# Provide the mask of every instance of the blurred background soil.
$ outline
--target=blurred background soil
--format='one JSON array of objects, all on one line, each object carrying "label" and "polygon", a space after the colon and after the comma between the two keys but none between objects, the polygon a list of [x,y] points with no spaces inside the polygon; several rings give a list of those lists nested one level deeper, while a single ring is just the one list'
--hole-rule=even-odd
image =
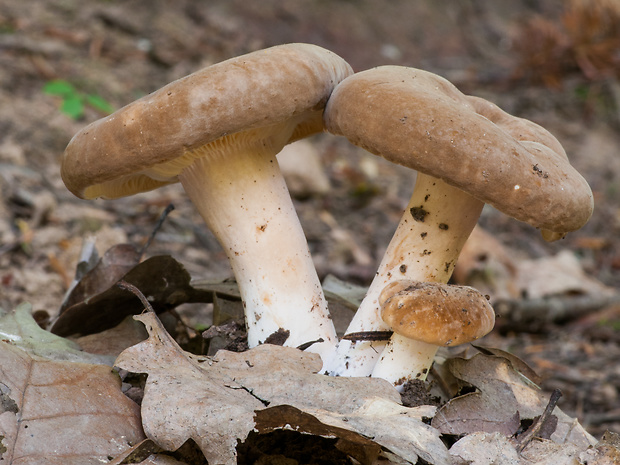
[{"label": "blurred background soil", "polygon": [[[83,238],[95,234],[101,252],[119,242],[144,243],[164,206],[173,203],[176,207],[147,254],[170,254],[183,263],[194,278],[223,278],[231,275],[225,256],[177,185],[118,201],[82,201],[69,194],[59,176],[59,160],[72,135],[88,123],[106,114],[87,104],[82,115],[72,119],[60,110],[61,100],[44,92],[44,85],[59,79],[71,83],[79,96],[93,95],[118,108],[180,77],[227,58],[285,42],[309,42],[328,48],[346,59],[356,71],[383,64],[396,64],[425,69],[446,77],[464,92],[488,98],[510,113],[533,120],[550,130],[564,145],[571,161],[590,183],[595,196],[595,213],[588,225],[558,243],[545,243],[535,229],[486,207],[480,222],[502,250],[497,255],[485,248],[472,252],[478,271],[503,254],[513,263],[552,257],[568,250],[586,277],[579,289],[563,289],[562,295],[586,297],[587,315],[564,307],[567,317],[520,323],[506,314],[482,344],[506,349],[525,359],[541,376],[544,390],[562,389],[564,396],[559,405],[598,437],[606,429],[620,431],[620,307],[599,296],[614,296],[620,281],[620,153],[620,3],[616,0],[515,0],[505,3],[491,0],[358,1],[226,0],[126,0],[2,0],[0,7],[0,307],[11,308],[23,300],[32,302],[35,309],[55,313],[72,278]],[[389,164],[334,136],[320,135],[310,139],[330,183],[326,193],[318,179],[303,179],[311,187],[291,189],[321,278],[329,274],[367,287],[412,191],[415,172]],[[469,269],[462,270],[462,282],[470,283]],[[503,291],[485,281],[490,293]]]}]

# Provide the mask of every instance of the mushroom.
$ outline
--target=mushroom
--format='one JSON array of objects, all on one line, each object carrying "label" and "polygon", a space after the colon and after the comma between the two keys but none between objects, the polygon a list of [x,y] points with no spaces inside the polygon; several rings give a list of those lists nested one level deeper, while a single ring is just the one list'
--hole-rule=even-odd
[{"label": "mushroom", "polygon": [[[443,346],[455,346],[474,341],[489,333],[493,329],[495,318],[494,310],[485,296],[472,287],[450,285],[442,283],[429,283],[404,280],[389,283],[378,297],[382,319],[396,334],[412,342],[406,346],[408,350],[415,349],[417,357],[409,362],[418,366],[408,366],[404,376],[414,373],[426,374],[432,363],[437,348]],[[377,365],[373,371],[373,376],[384,378],[392,378],[395,372],[402,369],[397,356],[387,358],[384,363]],[[407,378],[396,383],[400,386],[406,382]],[[397,366],[391,366],[395,360]]]},{"label": "mushroom", "polygon": [[295,346],[322,339],[307,349],[320,354],[336,343],[336,335],[302,229],[276,159],[276,154],[288,143],[323,130],[322,114],[325,104],[335,85],[353,72],[350,66],[338,56],[320,47],[306,44],[287,44],[247,54],[208,67],[174,82],[89,125],[73,137],[63,155],[61,173],[67,188],[79,197],[89,199],[100,197],[111,199],[130,195],[180,181],[186,192],[228,256],[245,306],[249,345],[256,346],[278,330],[290,331],[286,345]]},{"label": "mushroom", "polygon": [[[352,143],[386,159],[418,171],[414,192],[366,295],[347,330],[347,334],[365,334],[390,329],[381,319],[378,298],[382,289],[393,280],[407,279],[417,281],[446,283],[449,279],[461,249],[476,223],[485,203],[519,220],[541,229],[546,240],[557,239],[585,224],[591,216],[593,205],[592,193],[586,181],[570,164],[560,143],[547,131],[533,122],[512,116],[482,98],[464,95],[448,81],[432,73],[407,67],[383,66],[355,74],[338,85],[330,98],[324,114],[326,128],[329,132],[347,137]],[[326,371],[336,375],[369,376],[385,341],[364,341],[363,337],[357,341],[343,340],[326,363]],[[405,357],[416,359],[417,348],[405,338],[394,334],[382,358],[398,353],[405,370],[412,362]],[[389,379],[395,382],[403,377],[396,374]],[[423,373],[413,373],[414,377],[424,378]]]}]

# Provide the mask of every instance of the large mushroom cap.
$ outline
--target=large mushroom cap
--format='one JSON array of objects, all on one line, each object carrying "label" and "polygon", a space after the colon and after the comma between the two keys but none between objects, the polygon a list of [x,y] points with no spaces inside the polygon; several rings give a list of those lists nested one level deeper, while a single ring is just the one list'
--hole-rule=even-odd
[{"label": "large mushroom cap", "polygon": [[455,286],[439,283],[429,283],[410,281],[397,281],[389,284],[383,291],[379,299],[383,320],[398,334],[407,338],[438,346],[454,346],[477,340],[491,331],[494,325],[495,317],[493,309],[485,297],[476,289],[465,286]]},{"label": "large mushroom cap", "polygon": [[324,115],[327,131],[346,137],[353,143],[379,156],[443,180],[478,199],[519,220],[560,235],[580,228],[589,220],[593,209],[593,197],[587,182],[570,164],[561,145],[547,130],[527,120],[511,116],[484,99],[464,95],[448,81],[432,73],[407,67],[383,66],[355,74],[338,85],[328,103]]},{"label": "large mushroom cap", "polygon": [[[149,190],[176,181],[176,174],[192,160],[175,161],[192,150],[226,137],[230,139],[240,134],[243,143],[250,144],[249,139],[263,145],[274,145],[276,154],[284,144],[323,130],[322,111],[334,86],[352,73],[350,66],[337,55],[317,46],[306,44],[287,44],[255,52],[216,64],[173,82],[158,90],[89,125],[73,137],[64,154],[61,171],[63,180],[70,191],[82,198],[104,197],[113,198]],[[259,134],[259,129],[270,128],[281,124],[285,125],[284,130],[271,130],[265,135]],[[165,165],[164,174],[149,172],[160,165]]]}]

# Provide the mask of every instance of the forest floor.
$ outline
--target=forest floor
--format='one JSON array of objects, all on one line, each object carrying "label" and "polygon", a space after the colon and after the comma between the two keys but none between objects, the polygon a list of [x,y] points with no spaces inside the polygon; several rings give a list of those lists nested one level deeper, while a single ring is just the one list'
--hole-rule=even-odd
[{"label": "forest floor", "polygon": [[[620,285],[620,71],[617,51],[620,40],[620,14],[602,46],[574,23],[585,19],[560,0],[497,2],[491,1],[320,1],[310,2],[265,0],[258,2],[235,0],[194,1],[132,0],[121,2],[86,0],[3,0],[0,5],[0,306],[10,310],[24,300],[53,317],[72,278],[84,237],[95,234],[100,254],[117,243],[143,244],[164,207],[171,202],[176,206],[147,252],[147,256],[169,254],[182,263],[194,278],[227,278],[231,273],[225,256],[177,185],[117,201],[82,201],[68,192],[60,179],[59,160],[70,138],[85,125],[105,114],[87,103],[82,114],[73,119],[60,110],[60,98],[46,94],[43,86],[57,79],[72,83],[78,96],[95,95],[117,108],[199,68],[241,54],[280,43],[309,42],[328,48],[346,59],[356,71],[384,64],[398,64],[429,70],[448,78],[464,92],[489,99],[512,114],[537,122],[553,133],[565,147],[571,162],[590,184],[595,198],[595,214],[585,227],[552,244],[544,241],[537,230],[486,207],[479,224],[497,243],[495,249],[471,248],[471,260],[454,276],[460,284],[480,285],[498,305],[508,297],[511,309],[502,311],[496,329],[479,344],[509,350],[527,362],[540,375],[543,390],[562,389],[560,407],[598,438],[607,429],[620,431],[620,306],[615,291]],[[368,286],[411,192],[416,174],[372,156],[342,139],[324,134],[311,138],[331,187],[326,194],[292,192],[321,279],[330,274],[348,282]],[[540,270],[545,261],[545,279],[533,273],[517,290],[509,283],[514,269]],[[519,319],[509,311],[521,312],[534,297],[541,297],[533,317]],[[560,316],[551,316],[551,297],[558,298]],[[492,273],[509,273],[508,283],[494,281]],[[194,312],[209,312],[208,306],[193,306]],[[568,262],[552,261],[568,252]]]}]

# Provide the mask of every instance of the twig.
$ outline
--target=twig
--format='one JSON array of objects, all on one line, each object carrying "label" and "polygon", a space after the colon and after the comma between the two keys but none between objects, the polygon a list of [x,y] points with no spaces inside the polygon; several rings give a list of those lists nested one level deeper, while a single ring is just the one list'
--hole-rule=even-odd
[{"label": "twig", "polygon": [[297,349],[304,351],[311,346],[316,343],[320,343],[325,341],[324,340],[323,338],[319,338],[319,339],[307,342],[297,346]]},{"label": "twig", "polygon": [[615,410],[610,412],[602,413],[595,413],[586,415],[584,419],[584,423],[591,425],[600,425],[605,423],[620,422],[620,410]]},{"label": "twig", "polygon": [[366,331],[362,332],[354,332],[346,334],[342,337],[343,340],[347,340],[355,342],[362,341],[388,341],[391,337],[393,335],[393,331]]},{"label": "twig", "polygon": [[116,284],[119,288],[132,292],[135,296],[139,298],[143,305],[146,311],[155,313],[154,309],[142,292],[135,286],[123,280],[119,280]]},{"label": "twig", "polygon": [[521,453],[525,448],[540,432],[544,426],[550,419],[558,401],[561,397],[562,393],[559,389],[555,389],[551,395],[548,403],[544,411],[534,422],[530,427],[519,439],[516,448],[517,452]]},{"label": "twig", "polygon": [[96,238],[93,236],[88,236],[84,238],[74,277],[63,297],[60,307],[60,312],[62,313],[72,293],[84,276],[96,266],[99,260],[99,256],[96,247]]},{"label": "twig", "polygon": [[157,233],[163,224],[170,212],[174,210],[175,208],[173,204],[169,204],[164,210],[161,214],[150,235],[147,241],[139,251],[139,255],[142,256],[154,239]]},{"label": "twig", "polygon": [[555,323],[577,319],[591,312],[620,303],[620,293],[606,295],[595,295],[561,296],[527,300],[504,300],[496,302],[493,306],[498,314],[510,321],[519,322],[542,322]]}]

